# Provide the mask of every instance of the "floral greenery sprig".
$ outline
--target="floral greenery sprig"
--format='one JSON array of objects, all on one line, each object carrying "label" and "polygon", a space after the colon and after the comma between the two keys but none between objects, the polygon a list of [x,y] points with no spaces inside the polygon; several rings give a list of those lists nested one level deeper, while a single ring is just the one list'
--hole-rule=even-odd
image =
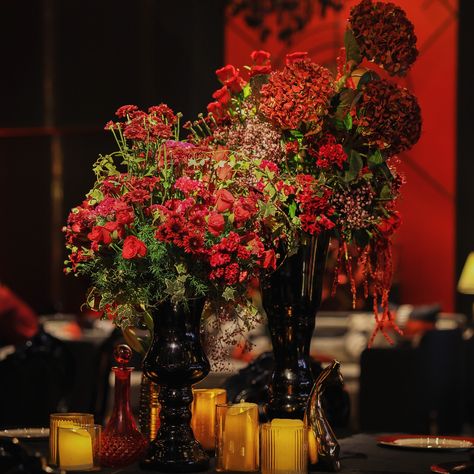
[{"label": "floral greenery sprig", "polygon": [[[421,114],[416,98],[405,89],[380,78],[374,71],[359,68],[362,58],[367,57],[394,74],[404,74],[416,57],[415,38],[412,27],[402,10],[392,5],[364,0],[352,10],[342,55],[338,60],[337,76],[333,77],[329,70],[313,62],[305,51],[287,55],[285,66],[273,71],[269,52],[255,50],[251,56],[252,64],[241,71],[231,64],[215,71],[222,87],[213,94],[214,101],[208,105],[208,114],[195,122],[186,124],[196,145],[205,142],[208,146],[227,149],[241,156],[258,156],[264,169],[272,174],[258,177],[256,184],[271,200],[268,216],[279,223],[280,239],[286,239],[290,253],[297,245],[301,234],[318,235],[325,231],[339,242],[338,272],[345,268],[350,280],[354,303],[356,298],[353,265],[362,265],[365,278],[364,293],[373,297],[376,326],[373,337],[380,330],[390,340],[386,330],[391,327],[399,331],[392,319],[388,307],[388,295],[391,283],[391,236],[401,223],[396,204],[403,180],[396,170],[396,154],[409,149],[418,141],[421,131]],[[398,38],[392,43],[373,34],[371,21],[380,26],[377,31],[386,31],[389,25],[404,26],[390,33]],[[348,245],[353,246],[360,257],[354,259]],[[281,212],[272,215],[274,209]]]},{"label": "floral greenery sprig", "polygon": [[109,155],[100,156],[94,166],[96,182],[83,203],[72,210],[64,229],[68,254],[65,272],[90,277],[92,284],[87,300],[89,307],[107,312],[123,329],[145,323],[151,329],[150,309],[167,299],[177,304],[186,304],[189,299],[206,297],[217,305],[242,304],[253,316],[256,312],[247,295],[248,284],[276,266],[275,242],[280,232],[272,232],[272,224],[264,225],[270,231],[261,231],[271,207],[273,215],[279,212],[271,203],[271,197],[256,186],[248,186],[248,174],[265,175],[260,159],[246,159],[224,149],[210,148],[204,141],[198,145],[179,140],[179,117],[163,104],[149,109],[147,113],[134,106],[124,106],[117,111],[118,121],[105,125],[115,136],[118,149]]}]

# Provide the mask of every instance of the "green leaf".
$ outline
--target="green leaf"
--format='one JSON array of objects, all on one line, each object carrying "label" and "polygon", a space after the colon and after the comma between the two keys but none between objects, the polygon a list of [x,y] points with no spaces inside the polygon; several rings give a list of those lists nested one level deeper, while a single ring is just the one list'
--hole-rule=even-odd
[{"label": "green leaf", "polygon": [[344,36],[344,43],[346,51],[346,60],[348,61],[352,60],[358,65],[362,61],[362,57],[359,46],[351,29],[347,29]]},{"label": "green leaf", "polygon": [[352,118],[349,112],[345,117],[343,121],[345,126],[346,130],[351,130],[353,125]]},{"label": "green leaf", "polygon": [[296,216],[297,204],[294,202],[293,202],[288,206],[288,210],[290,218],[292,219]]},{"label": "green leaf", "polygon": [[236,293],[234,289],[230,287],[226,287],[226,288],[222,294],[223,298],[227,301],[230,301],[235,299],[235,293]]},{"label": "green leaf", "polygon": [[350,111],[353,105],[358,99],[362,94],[356,90],[352,89],[344,89],[339,95],[339,102],[336,108],[335,117],[336,119],[343,120]]},{"label": "green leaf", "polygon": [[363,74],[362,75],[359,80],[357,87],[357,89],[361,89],[364,85],[372,81],[380,79],[379,75],[373,71],[369,70]]},{"label": "green leaf", "polygon": [[380,150],[376,150],[373,154],[368,157],[368,164],[369,168],[373,168],[383,163],[384,162],[384,158]]},{"label": "green leaf", "polygon": [[389,186],[388,185],[384,185],[380,193],[380,198],[384,200],[388,200],[392,198],[391,190]]},{"label": "green leaf", "polygon": [[356,150],[351,150],[349,158],[349,170],[345,172],[344,181],[348,182],[352,181],[357,178],[359,173],[363,166],[363,161],[361,156]]}]

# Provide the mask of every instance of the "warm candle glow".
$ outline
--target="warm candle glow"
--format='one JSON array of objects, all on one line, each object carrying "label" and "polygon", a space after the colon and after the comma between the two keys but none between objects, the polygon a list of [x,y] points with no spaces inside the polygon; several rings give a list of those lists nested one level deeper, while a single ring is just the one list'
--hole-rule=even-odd
[{"label": "warm candle glow", "polygon": [[217,450],[217,471],[258,471],[259,457],[258,405],[251,403],[242,403],[244,402],[233,405],[219,406],[217,408],[218,437]]},{"label": "warm candle glow", "polygon": [[215,446],[216,404],[225,404],[227,400],[225,389],[193,389],[192,419],[191,424],[195,437],[205,450],[211,451],[215,450]]},{"label": "warm candle glow", "polygon": [[93,447],[91,435],[86,428],[76,427],[69,428],[59,427],[58,432],[58,440],[59,464],[61,469],[70,470],[85,470],[92,469],[94,465],[93,458]]},{"label": "warm candle glow", "polygon": [[306,430],[303,421],[299,420],[275,419],[271,422],[262,426],[262,457],[261,470],[262,474],[305,474],[307,471],[307,439]]}]

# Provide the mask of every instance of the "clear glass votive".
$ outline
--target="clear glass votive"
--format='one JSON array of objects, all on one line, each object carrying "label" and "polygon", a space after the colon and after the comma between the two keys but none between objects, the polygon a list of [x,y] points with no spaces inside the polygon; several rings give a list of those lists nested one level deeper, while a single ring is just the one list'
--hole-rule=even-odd
[{"label": "clear glass votive", "polygon": [[100,467],[101,435],[102,426],[93,424],[87,425],[68,427],[58,426],[58,463],[61,470],[70,471],[87,471],[98,470]]},{"label": "clear glass votive", "polygon": [[86,425],[94,425],[94,419],[92,414],[80,413],[55,413],[50,415],[50,433],[49,440],[50,460],[50,464],[54,465],[58,465],[58,427],[70,427]]},{"label": "clear glass votive", "polygon": [[251,472],[259,470],[259,437],[258,404],[242,402],[235,404],[216,405],[216,469],[218,472],[229,471]]},{"label": "clear glass votive", "polygon": [[307,432],[304,424],[302,420],[275,419],[270,422],[266,423],[261,426],[261,470],[262,474],[307,474],[307,463],[308,459],[307,442]]},{"label": "clear glass votive", "polygon": [[208,451],[214,451],[216,443],[216,405],[221,405],[227,402],[226,389],[216,388],[214,389],[193,389],[192,419],[191,424],[195,437],[204,449]]}]

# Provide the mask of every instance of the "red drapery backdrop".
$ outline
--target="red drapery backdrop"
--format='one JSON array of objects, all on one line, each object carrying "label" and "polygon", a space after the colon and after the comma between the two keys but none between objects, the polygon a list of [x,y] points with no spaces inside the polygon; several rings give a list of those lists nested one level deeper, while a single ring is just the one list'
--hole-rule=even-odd
[{"label": "red drapery backdrop", "polygon": [[[396,4],[403,8],[415,26],[420,56],[406,78],[398,82],[405,85],[418,97],[423,116],[423,132],[419,143],[410,151],[400,156],[407,183],[404,187],[400,208],[403,218],[403,225],[395,238],[396,270],[395,278],[399,282],[402,302],[412,304],[428,304],[438,302],[444,311],[453,311],[455,290],[455,174],[457,31],[457,0],[394,0]],[[333,69],[342,41],[349,10],[357,1],[345,0],[343,9],[338,12],[328,11],[324,19],[316,12],[311,21],[302,32],[295,35],[290,46],[281,42],[272,35],[262,44],[258,32],[248,27],[241,18],[227,18],[225,34],[225,62],[239,66],[249,63],[249,54],[255,49],[264,49],[271,52],[274,61],[281,62],[288,51],[309,51],[314,60]]]}]

